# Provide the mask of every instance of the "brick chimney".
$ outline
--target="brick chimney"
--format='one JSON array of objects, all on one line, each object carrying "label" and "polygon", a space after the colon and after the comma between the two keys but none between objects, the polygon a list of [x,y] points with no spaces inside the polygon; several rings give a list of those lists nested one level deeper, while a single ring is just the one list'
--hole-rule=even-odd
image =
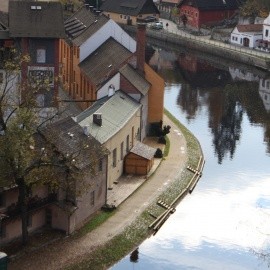
[{"label": "brick chimney", "polygon": [[137,62],[136,67],[138,71],[141,75],[144,75],[144,70],[145,56],[145,52],[146,34],[146,24],[144,23],[137,23],[137,37],[136,39],[137,43],[136,50]]}]

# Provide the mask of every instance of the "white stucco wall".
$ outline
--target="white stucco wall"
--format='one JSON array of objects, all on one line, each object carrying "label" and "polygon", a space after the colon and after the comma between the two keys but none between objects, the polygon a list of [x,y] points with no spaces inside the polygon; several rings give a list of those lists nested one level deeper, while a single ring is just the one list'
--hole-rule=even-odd
[{"label": "white stucco wall", "polygon": [[80,63],[105,42],[108,38],[112,37],[126,48],[133,53],[136,51],[136,41],[130,36],[117,24],[112,20],[110,19],[106,24],[102,26],[99,30],[86,40],[80,47]]},{"label": "white stucco wall", "polygon": [[114,85],[115,89],[115,91],[118,91],[120,88],[120,73],[117,73],[116,75],[109,80],[101,87],[97,90],[97,100],[98,100],[106,96],[108,96],[108,90],[110,85]]},{"label": "white stucco wall", "polygon": [[255,33],[241,32],[241,33],[235,28],[232,32],[231,34],[230,41],[231,44],[235,44],[240,46],[244,46],[244,40],[245,38],[249,39],[249,48],[254,48],[257,46],[257,42],[256,41],[263,38],[263,37],[262,33]]}]

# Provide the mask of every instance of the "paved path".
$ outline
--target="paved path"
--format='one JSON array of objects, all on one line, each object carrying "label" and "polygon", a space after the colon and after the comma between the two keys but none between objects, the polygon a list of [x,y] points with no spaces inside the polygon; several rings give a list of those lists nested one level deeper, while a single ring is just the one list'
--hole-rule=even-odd
[{"label": "paved path", "polygon": [[67,238],[63,241],[57,242],[30,254],[24,256],[10,263],[8,270],[48,270],[62,269],[66,266],[77,261],[86,256],[98,245],[106,242],[119,233],[127,226],[146,208],[149,203],[153,202],[166,187],[168,183],[178,178],[181,172],[185,167],[186,159],[187,161],[186,140],[172,121],[164,115],[164,125],[171,125],[171,131],[168,136],[171,144],[169,155],[160,165],[153,176],[148,179],[139,190],[135,192],[117,208],[116,213],[109,219],[95,230],[80,239]]}]

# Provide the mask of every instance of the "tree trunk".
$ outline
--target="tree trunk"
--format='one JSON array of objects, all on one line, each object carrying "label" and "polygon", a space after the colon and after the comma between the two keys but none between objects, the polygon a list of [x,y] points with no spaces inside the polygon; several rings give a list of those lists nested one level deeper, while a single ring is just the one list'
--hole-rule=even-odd
[{"label": "tree trunk", "polygon": [[22,239],[23,246],[24,245],[26,245],[28,241],[28,232],[27,223],[28,218],[27,207],[27,196],[28,198],[27,191],[27,187],[25,183],[24,178],[19,178],[17,182],[19,190],[18,204],[20,208],[21,220]]}]

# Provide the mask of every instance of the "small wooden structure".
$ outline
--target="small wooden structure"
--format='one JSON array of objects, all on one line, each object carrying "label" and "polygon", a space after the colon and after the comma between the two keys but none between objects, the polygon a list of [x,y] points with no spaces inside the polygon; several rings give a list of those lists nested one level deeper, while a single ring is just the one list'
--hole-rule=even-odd
[{"label": "small wooden structure", "polygon": [[133,148],[130,151],[125,158],[125,173],[129,174],[142,175],[146,175],[151,169],[154,163],[154,155],[156,151],[156,149],[144,144],[140,142],[137,142]]}]

